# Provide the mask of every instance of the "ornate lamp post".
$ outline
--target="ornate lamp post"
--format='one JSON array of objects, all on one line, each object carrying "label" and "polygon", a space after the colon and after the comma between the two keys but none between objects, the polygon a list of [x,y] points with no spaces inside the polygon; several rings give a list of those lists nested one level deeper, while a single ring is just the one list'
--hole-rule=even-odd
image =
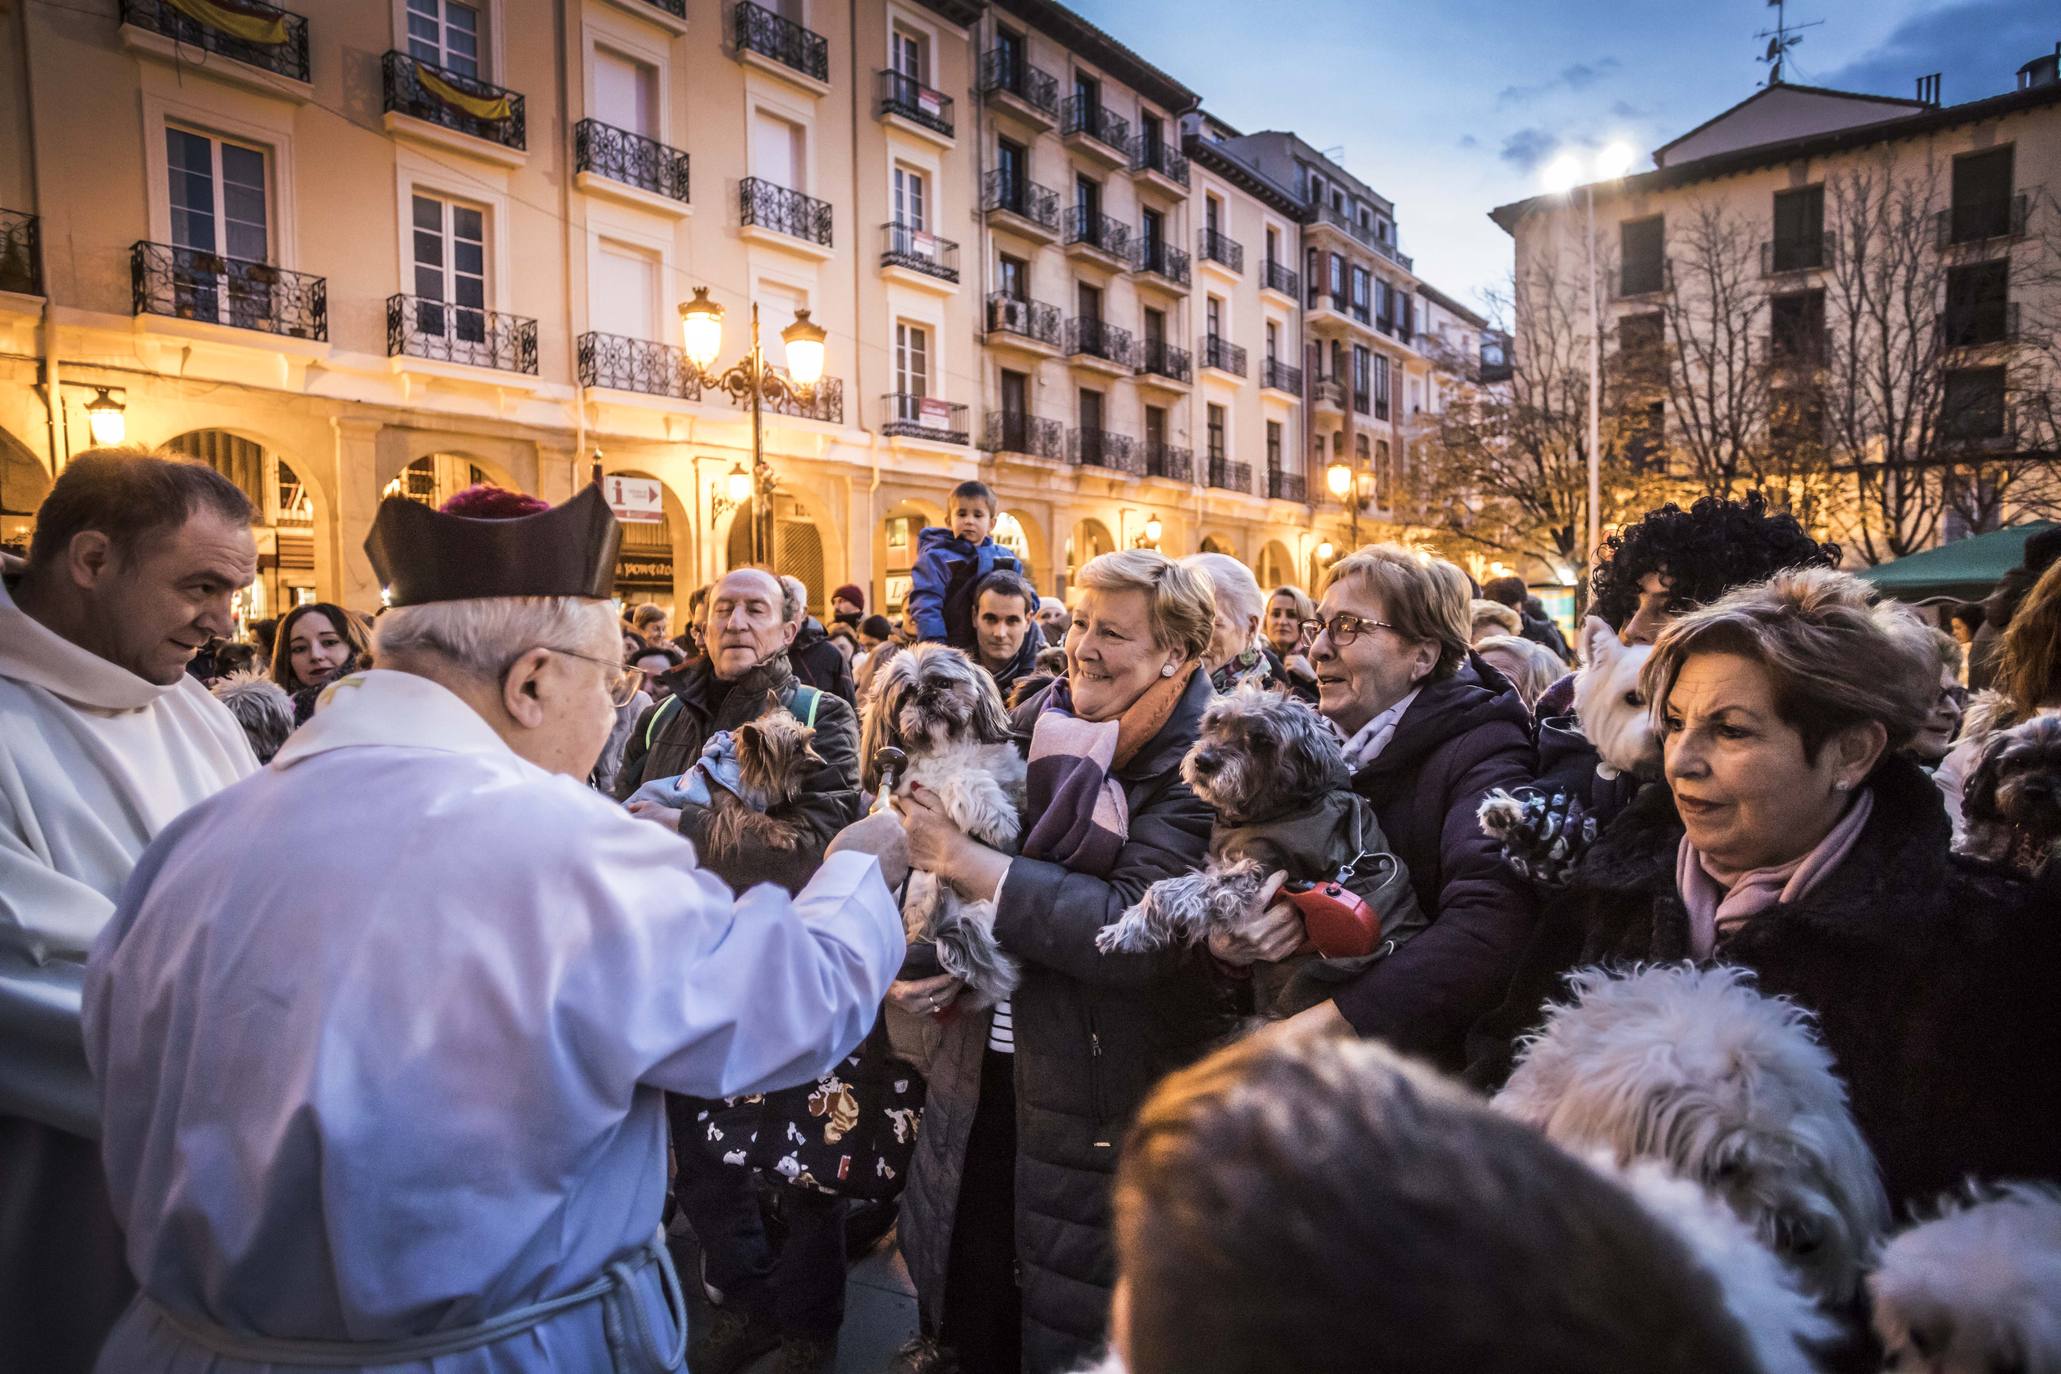
[{"label": "ornate lamp post", "polygon": [[736,471],[727,484],[728,504],[738,504],[748,494],[753,500],[750,540],[751,562],[767,563],[772,547],[771,498],[778,480],[764,456],[762,410],[765,402],[791,401],[802,406],[810,405],[824,369],[826,331],[811,322],[808,310],[797,310],[794,322],[780,333],[789,357],[785,374],[766,362],[761,346],[757,303],[752,304],[750,353],[720,375],[713,370],[721,347],[723,306],[708,299],[707,287],[697,287],[691,300],[679,307],[686,360],[704,389],[720,389],[749,404],[752,423],[752,465],[747,493],[740,494]]},{"label": "ornate lamp post", "polygon": [[1326,468],[1326,484],[1332,495],[1347,505],[1350,524],[1350,546],[1356,550],[1360,545],[1358,524],[1361,499],[1359,476],[1355,466],[1337,460]]}]

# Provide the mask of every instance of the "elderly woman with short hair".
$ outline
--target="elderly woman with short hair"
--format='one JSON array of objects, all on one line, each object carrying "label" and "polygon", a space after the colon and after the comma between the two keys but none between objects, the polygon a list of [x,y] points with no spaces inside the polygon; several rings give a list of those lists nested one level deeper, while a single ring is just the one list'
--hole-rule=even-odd
[{"label": "elderly woman with short hair", "polygon": [[1679,960],[1714,961],[1752,969],[1762,988],[1811,1010],[1850,1090],[1856,1118],[1877,1156],[1893,1205],[1928,1198],[1968,1177],[2053,1176],[2061,1157],[2048,1125],[2057,1110],[2051,995],[2061,973],[2053,920],[2034,921],[2023,884],[1949,856],[1949,825],[1932,782],[1901,751],[1926,720],[1939,686],[1939,663],[1926,632],[1903,606],[1874,603],[1867,585],[1846,573],[1810,568],[1737,590],[1663,629],[1641,679],[1663,741],[1665,786],[1646,788],[1586,854],[1546,916],[1504,1005],[1478,1029],[1472,1078],[1490,1084],[1507,1072],[1514,1038],[1536,1027],[1540,1009],[1574,966]]},{"label": "elderly woman with short hair", "polygon": [[1221,553],[1200,553],[1183,558],[1180,565],[1207,578],[1214,593],[1213,634],[1202,661],[1214,689],[1224,693],[1243,685],[1270,686],[1280,680],[1279,663],[1272,656],[1260,634],[1267,600],[1251,570],[1234,558]]}]

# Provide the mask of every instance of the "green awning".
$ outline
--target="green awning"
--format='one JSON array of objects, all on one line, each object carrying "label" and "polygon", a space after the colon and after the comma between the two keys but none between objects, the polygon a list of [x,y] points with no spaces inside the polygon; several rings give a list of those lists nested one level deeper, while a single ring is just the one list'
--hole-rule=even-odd
[{"label": "green awning", "polygon": [[1977,601],[1988,594],[2005,573],[2021,563],[2024,543],[2032,535],[2055,527],[2055,522],[2033,522],[1975,536],[1859,571],[1886,594],[1907,601],[1943,598]]}]

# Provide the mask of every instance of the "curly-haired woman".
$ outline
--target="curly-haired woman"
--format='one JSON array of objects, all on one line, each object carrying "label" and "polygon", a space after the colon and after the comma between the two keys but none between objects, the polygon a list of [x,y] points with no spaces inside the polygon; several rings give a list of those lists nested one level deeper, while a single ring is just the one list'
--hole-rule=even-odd
[{"label": "curly-haired woman", "polygon": [[2061,712],[2061,562],[2048,568],[2018,606],[2001,638],[1996,660],[1995,690],[1983,692],[1967,710],[1960,738],[1938,768],[1935,779],[1943,793],[1958,843],[1964,831],[1963,788],[1990,736],[2039,715]]}]

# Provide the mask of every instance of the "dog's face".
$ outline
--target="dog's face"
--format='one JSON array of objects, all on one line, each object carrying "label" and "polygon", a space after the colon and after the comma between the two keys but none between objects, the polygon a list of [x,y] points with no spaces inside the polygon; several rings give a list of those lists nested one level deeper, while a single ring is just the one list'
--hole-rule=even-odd
[{"label": "dog's face", "polygon": [[[960,741],[994,745],[1010,739],[1010,724],[994,679],[958,649],[929,642],[897,653],[878,670],[866,708],[860,758],[870,772],[872,759],[880,747],[893,745],[914,756]],[[877,786],[877,779],[869,779],[867,787]]]},{"label": "dog's face", "polygon": [[1988,1195],[1978,1192],[1936,1218],[1905,1230],[1885,1247],[1876,1273],[1868,1281],[1874,1300],[1874,1324],[1892,1374],[2040,1374],[2061,1369],[2061,1254],[2061,1190],[2034,1184],[2009,1184]]},{"label": "dog's face", "polygon": [[1640,672],[1653,650],[1650,645],[1626,646],[1605,622],[1592,616],[1585,621],[1580,633],[1583,662],[1574,685],[1574,702],[1583,733],[1596,748],[1608,775],[1633,774],[1653,779],[1661,774],[1661,750],[1647,701],[1640,688]]},{"label": "dog's face", "polygon": [[787,711],[777,709],[739,727],[733,736],[742,784],[763,806],[795,799],[807,764],[823,762],[811,747],[815,732]]},{"label": "dog's face", "polygon": [[1318,712],[1286,695],[1261,689],[1246,688],[1215,698],[1205,710],[1196,741],[1182,761],[1183,781],[1229,825],[1250,824],[1305,808],[1323,794],[1349,785],[1350,772],[1338,741]]},{"label": "dog's face", "polygon": [[2048,841],[2061,838],[2061,716],[2038,716],[1993,736],[1986,744],[1966,787],[1966,809],[1971,817],[2007,822]]},{"label": "dog's face", "polygon": [[1494,1104],[1568,1147],[1607,1147],[1621,1160],[1656,1158],[1719,1197],[1822,1296],[1841,1302],[1854,1294],[1873,1243],[1887,1223],[1887,1203],[1872,1156],[1855,1126],[1830,1056],[1811,1032],[1800,1008],[1756,992],[1741,969],[1645,968],[1620,977],[1592,968],[1570,978],[1576,1001],[1553,1007]]}]

